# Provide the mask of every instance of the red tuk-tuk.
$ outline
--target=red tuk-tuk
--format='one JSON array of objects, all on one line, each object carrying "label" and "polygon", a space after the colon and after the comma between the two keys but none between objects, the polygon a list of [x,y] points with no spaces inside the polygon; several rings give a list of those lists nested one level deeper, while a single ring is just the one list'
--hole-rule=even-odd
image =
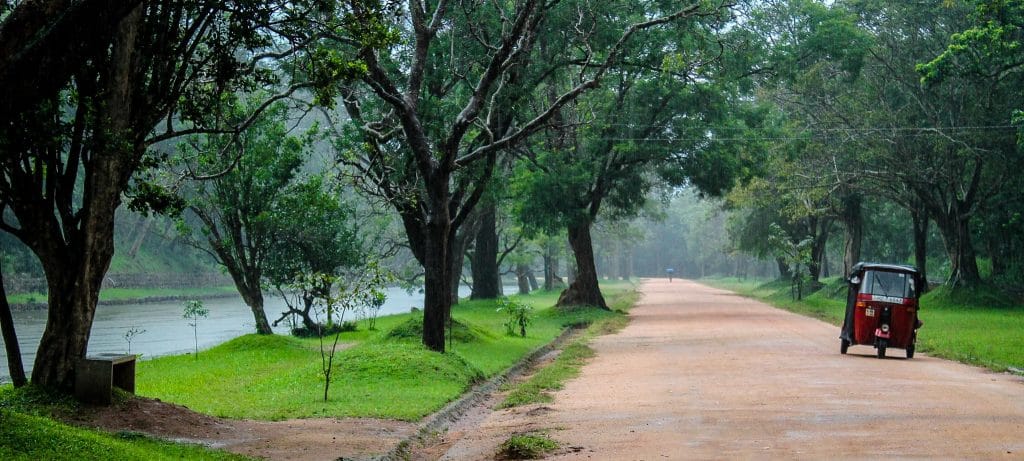
[{"label": "red tuk-tuk", "polygon": [[917,330],[922,324],[918,318],[922,279],[920,272],[915,267],[899,265],[870,263],[855,264],[850,277],[846,313],[841,333],[841,353],[846,354],[850,345],[871,345],[876,348],[878,358],[884,358],[888,347],[905,349],[907,359],[914,357]]}]

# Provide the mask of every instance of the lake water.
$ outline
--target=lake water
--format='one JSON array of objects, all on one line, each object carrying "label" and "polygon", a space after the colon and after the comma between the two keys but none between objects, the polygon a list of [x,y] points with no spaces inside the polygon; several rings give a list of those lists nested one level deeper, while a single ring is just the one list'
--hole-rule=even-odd
[{"label": "lake water", "polygon": [[[193,329],[182,316],[183,301],[97,306],[87,354],[112,353],[128,353],[128,343],[124,335],[131,329],[145,330],[131,340],[131,353],[140,354],[145,358],[189,352],[194,349]],[[205,306],[209,311],[208,317],[198,319],[198,342],[200,350],[211,347],[236,337],[255,332],[255,324],[251,311],[238,296],[203,300]],[[13,312],[26,373],[30,374],[46,319],[46,309]],[[400,288],[387,289],[387,299],[378,316],[406,313],[413,307],[422,308],[423,294],[415,292],[411,294]],[[265,308],[269,321],[273,322],[287,309],[283,300],[274,296],[265,299]],[[0,347],[0,382],[10,382],[6,351]],[[280,334],[287,334],[290,327],[283,321],[274,331]],[[516,286],[505,286],[504,293],[516,293]],[[460,297],[470,295],[467,287],[460,287]],[[356,317],[348,312],[345,319],[350,320]]]}]

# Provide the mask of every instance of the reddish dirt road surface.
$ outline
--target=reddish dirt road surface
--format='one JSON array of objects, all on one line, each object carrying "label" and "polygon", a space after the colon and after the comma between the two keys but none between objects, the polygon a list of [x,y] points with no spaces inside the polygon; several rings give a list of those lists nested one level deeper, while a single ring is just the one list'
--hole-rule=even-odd
[{"label": "reddish dirt road surface", "polygon": [[[493,459],[498,445],[515,432],[544,431],[564,447],[548,459],[656,460],[661,459],[876,459],[883,458],[948,459],[1024,459],[1024,379],[917,354],[913,360],[902,359],[901,350],[889,349],[890,359],[876,359],[872,347],[853,346],[848,355],[840,355],[837,327],[689,281],[646,280],[641,287],[642,299],[631,312],[632,322],[619,333],[599,338],[592,344],[598,355],[549,404],[492,412],[449,442],[445,460]],[[921,312],[927,328],[926,305]]]}]

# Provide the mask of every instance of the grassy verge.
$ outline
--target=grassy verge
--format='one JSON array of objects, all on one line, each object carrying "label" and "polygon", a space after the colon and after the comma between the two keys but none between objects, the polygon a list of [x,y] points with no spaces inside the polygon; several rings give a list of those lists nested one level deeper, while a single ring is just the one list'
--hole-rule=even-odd
[{"label": "grassy verge", "polygon": [[[570,325],[594,322],[621,314],[594,309],[584,309],[562,312],[551,309],[557,298],[557,292],[540,292],[517,299],[534,306],[535,312],[526,337],[506,336],[504,324],[506,318],[493,301],[465,301],[454,307],[452,316],[457,325],[449,353],[439,354],[425,350],[414,327],[420,322],[414,313],[377,319],[377,331],[368,331],[363,323],[357,331],[340,334],[346,348],[337,352],[328,400],[324,402],[320,347],[317,339],[298,339],[280,336],[245,336],[205,351],[194,357],[190,355],[163,357],[139,363],[137,371],[137,394],[185,405],[194,410],[221,417],[275,420],[310,417],[374,417],[414,421],[432,413],[467,390],[472,384],[503,371],[537,348],[549,342]],[[608,297],[633,289],[629,284],[615,284],[605,288]]]},{"label": "grassy verge", "polygon": [[614,332],[625,326],[628,320],[624,314],[638,300],[638,292],[631,290],[616,293],[608,298],[609,306],[619,315],[609,316],[598,320],[590,325],[584,333],[570,342],[553,362],[537,372],[527,380],[510,386],[505,389],[510,391],[498,408],[505,408],[535,403],[543,403],[552,401],[551,391],[561,390],[564,382],[577,376],[588,359],[594,356],[594,351],[588,345],[594,337]]},{"label": "grassy verge", "polygon": [[[40,391],[33,389],[14,390],[9,386],[0,390],[0,460],[35,460],[58,459],[93,460],[175,460],[184,459],[207,460],[243,460],[248,458],[195,445],[180,444],[156,440],[137,433],[126,432],[114,434],[74,427],[34,413],[38,410],[54,408],[54,397],[43,395]],[[56,398],[58,406],[75,405],[70,401]],[[40,398],[46,401],[43,405],[32,401]]]},{"label": "grassy verge", "polygon": [[[918,335],[918,350],[936,356],[981,366],[997,371],[1020,370],[1024,367],[1024,306],[992,289],[980,288],[974,290],[953,292],[945,287],[939,287],[922,296],[920,317],[924,323]],[[845,309],[845,287],[837,280],[830,281],[825,288],[799,301],[791,299],[787,283],[729,279],[705,279],[704,283],[737,292],[742,295],[766,301],[778,307],[824,320],[835,325],[841,325]]]},{"label": "grassy verge", "polygon": [[[141,300],[148,298],[159,298],[170,297],[181,298],[219,296],[237,294],[237,290],[232,286],[222,286],[220,287],[186,288],[109,288],[101,290],[99,297],[101,302]],[[47,299],[47,293],[20,293],[7,296],[10,304],[22,304],[45,303]]]}]

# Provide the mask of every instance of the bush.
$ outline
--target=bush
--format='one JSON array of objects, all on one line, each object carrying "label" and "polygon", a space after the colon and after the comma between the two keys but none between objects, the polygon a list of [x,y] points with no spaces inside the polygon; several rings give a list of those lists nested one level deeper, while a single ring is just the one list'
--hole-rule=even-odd
[{"label": "bush", "polygon": [[296,337],[305,338],[313,338],[318,336],[318,333],[323,336],[333,335],[339,333],[356,331],[358,327],[357,323],[353,321],[347,321],[339,324],[335,324],[328,326],[320,324],[318,328],[314,330],[309,329],[305,327],[299,327],[291,329],[291,334]]},{"label": "bush", "polygon": [[505,311],[507,315],[507,319],[504,324],[509,336],[515,336],[517,328],[519,336],[526,337],[526,328],[532,321],[531,315],[533,308],[527,304],[505,298],[498,300],[499,307],[496,311]]}]

